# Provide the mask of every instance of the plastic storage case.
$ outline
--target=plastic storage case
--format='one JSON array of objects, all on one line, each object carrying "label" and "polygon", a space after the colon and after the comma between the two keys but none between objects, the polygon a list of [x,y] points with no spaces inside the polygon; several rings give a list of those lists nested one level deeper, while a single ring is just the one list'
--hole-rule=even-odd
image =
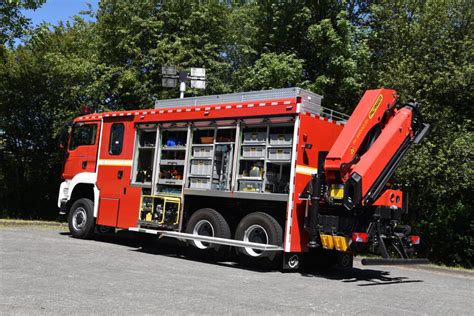
[{"label": "plastic storage case", "polygon": [[213,152],[213,148],[210,146],[193,146],[192,155],[193,157],[198,158],[212,158]]},{"label": "plastic storage case", "polygon": [[210,183],[211,185],[210,179],[206,178],[189,177],[189,188],[194,189],[210,189]]},{"label": "plastic storage case", "polygon": [[239,180],[239,191],[252,192],[261,192],[262,188],[262,181],[257,181],[243,180]]},{"label": "plastic storage case", "polygon": [[269,148],[268,153],[268,159],[273,160],[290,160],[291,158],[291,149],[289,148]]},{"label": "plastic storage case", "polygon": [[244,132],[244,139],[243,143],[250,143],[265,142],[267,133],[265,132]]},{"label": "plastic storage case", "polygon": [[193,159],[191,162],[191,168],[190,173],[193,175],[211,175],[212,169],[212,162],[211,160],[207,160]]},{"label": "plastic storage case", "polygon": [[291,145],[292,143],[292,138],[293,138],[292,134],[270,134],[270,142],[269,140],[270,145]]},{"label": "plastic storage case", "polygon": [[265,146],[242,146],[242,157],[245,158],[264,158],[265,156]]}]

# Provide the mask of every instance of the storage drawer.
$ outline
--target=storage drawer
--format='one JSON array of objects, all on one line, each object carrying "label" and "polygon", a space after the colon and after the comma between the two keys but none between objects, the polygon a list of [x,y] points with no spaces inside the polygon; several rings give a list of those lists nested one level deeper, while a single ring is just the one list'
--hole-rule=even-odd
[{"label": "storage drawer", "polygon": [[185,160],[165,159],[161,159],[160,162],[161,165],[184,165]]},{"label": "storage drawer", "polygon": [[292,143],[292,134],[270,134],[270,145],[291,145]]},{"label": "storage drawer", "polygon": [[245,158],[264,158],[265,156],[265,146],[242,146],[242,157]]},{"label": "storage drawer", "polygon": [[158,184],[171,185],[181,185],[183,184],[183,180],[181,179],[158,179]]},{"label": "storage drawer", "polygon": [[210,179],[206,178],[202,178],[190,177],[189,180],[189,188],[194,189],[209,189],[211,184]]},{"label": "storage drawer", "polygon": [[206,160],[195,159],[191,160],[191,167],[190,174],[193,175],[211,175],[212,169],[212,161],[210,160]]},{"label": "storage drawer", "polygon": [[261,181],[240,180],[239,180],[239,191],[252,192],[261,192],[263,182]]},{"label": "storage drawer", "polygon": [[253,143],[260,142],[265,142],[267,133],[265,132],[244,132],[244,139],[243,143],[250,143],[255,142]]},{"label": "storage drawer", "polygon": [[268,151],[268,159],[273,160],[290,160],[291,158],[291,148],[269,148]]},{"label": "storage drawer", "polygon": [[211,146],[193,146],[192,156],[196,158],[212,158],[213,152],[213,147]]}]

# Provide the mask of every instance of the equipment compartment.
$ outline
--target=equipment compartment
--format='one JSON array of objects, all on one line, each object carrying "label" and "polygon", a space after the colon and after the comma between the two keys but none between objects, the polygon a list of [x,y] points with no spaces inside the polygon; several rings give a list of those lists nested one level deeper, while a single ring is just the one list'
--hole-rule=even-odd
[{"label": "equipment compartment", "polygon": [[210,179],[206,178],[189,177],[189,188],[194,189],[210,189],[210,183],[211,185]]},{"label": "equipment compartment", "polygon": [[171,229],[177,228],[181,209],[181,200],[179,197],[163,196],[156,196],[142,195],[140,214],[139,222],[140,226],[145,227],[150,226]]},{"label": "equipment compartment", "polygon": [[212,162],[211,160],[193,159],[191,162],[191,167],[190,174],[193,175],[209,175],[210,177],[212,170]]},{"label": "equipment compartment", "polygon": [[264,158],[265,156],[265,146],[242,146],[242,158]]},{"label": "equipment compartment", "polygon": [[290,160],[291,158],[291,148],[269,148],[268,151],[268,159],[273,160]]},{"label": "equipment compartment", "polygon": [[269,141],[270,145],[291,145],[293,136],[292,134],[270,134],[270,139]]},{"label": "equipment compartment", "polygon": [[213,147],[211,146],[193,146],[192,155],[195,158],[212,158],[213,154]]},{"label": "equipment compartment", "polygon": [[257,181],[243,180],[239,180],[239,191],[252,192],[261,192],[262,190],[262,185],[263,181]]},{"label": "equipment compartment", "polygon": [[[243,134],[243,143],[257,143],[266,142],[267,137],[267,133],[265,129],[256,129],[253,131],[245,131]],[[246,129],[249,130],[251,129]]]}]

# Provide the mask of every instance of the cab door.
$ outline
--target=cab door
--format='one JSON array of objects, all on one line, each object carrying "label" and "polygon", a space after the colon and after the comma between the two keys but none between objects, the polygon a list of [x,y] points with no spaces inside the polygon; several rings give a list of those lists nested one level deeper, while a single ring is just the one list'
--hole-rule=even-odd
[{"label": "cab door", "polygon": [[134,141],[135,136],[133,122],[133,118],[125,118],[121,117],[120,119],[112,119],[104,120],[102,138],[98,164],[97,186],[100,192],[99,205],[97,220],[97,224],[107,226],[124,228],[135,227],[137,223],[139,204],[140,189],[130,186]]},{"label": "cab door", "polygon": [[64,165],[63,174],[64,179],[71,179],[79,173],[86,172],[95,172],[97,159],[98,144],[100,129],[100,121],[89,121],[85,122],[78,122],[74,124],[72,128],[66,160]]}]

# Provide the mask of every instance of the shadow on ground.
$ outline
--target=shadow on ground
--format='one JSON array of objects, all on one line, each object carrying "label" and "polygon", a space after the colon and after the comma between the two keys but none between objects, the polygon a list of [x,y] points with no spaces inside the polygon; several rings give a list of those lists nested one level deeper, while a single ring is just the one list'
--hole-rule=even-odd
[{"label": "shadow on ground", "polygon": [[[191,255],[186,244],[175,239],[167,238],[159,239],[153,235],[137,233],[123,230],[111,235],[100,235],[95,237],[95,241],[130,247],[134,251],[152,255],[161,255],[208,264],[237,269],[241,269],[266,273],[282,271],[279,268],[266,266],[246,266],[238,263],[238,258],[235,254],[231,253],[223,260],[215,260],[202,258]],[[424,282],[421,280],[416,280],[403,276],[392,276],[390,271],[367,269],[361,269],[356,267],[347,269],[312,267],[305,267],[297,271],[289,272],[294,274],[298,273],[303,277],[312,277],[329,279],[359,286],[391,285],[405,283],[413,283]],[[69,232],[60,232],[61,235],[70,236]]]}]

